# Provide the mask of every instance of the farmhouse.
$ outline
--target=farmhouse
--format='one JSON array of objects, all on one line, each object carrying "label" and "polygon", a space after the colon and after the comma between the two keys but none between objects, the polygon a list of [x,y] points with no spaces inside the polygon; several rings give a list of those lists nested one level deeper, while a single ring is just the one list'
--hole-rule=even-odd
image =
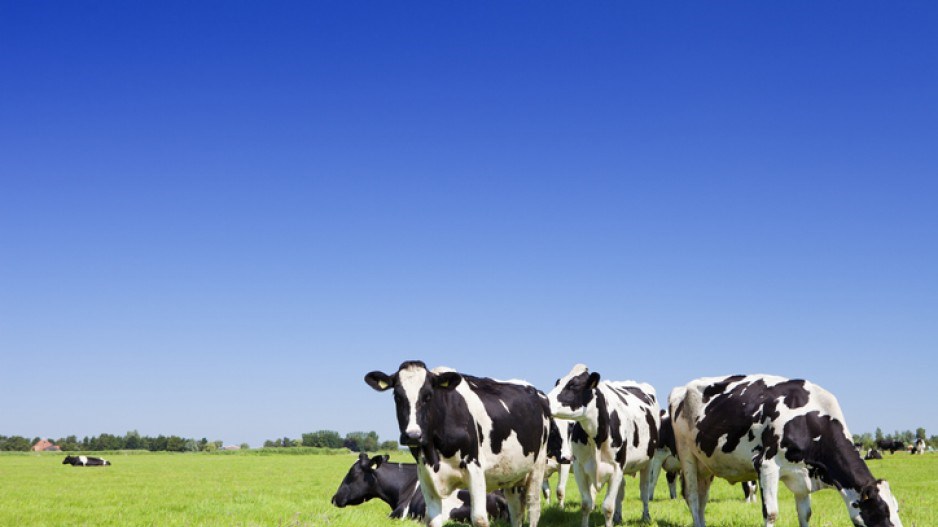
[{"label": "farmhouse", "polygon": [[32,451],[38,452],[43,451],[61,451],[61,448],[50,441],[46,439],[40,439],[36,444],[32,446]]}]

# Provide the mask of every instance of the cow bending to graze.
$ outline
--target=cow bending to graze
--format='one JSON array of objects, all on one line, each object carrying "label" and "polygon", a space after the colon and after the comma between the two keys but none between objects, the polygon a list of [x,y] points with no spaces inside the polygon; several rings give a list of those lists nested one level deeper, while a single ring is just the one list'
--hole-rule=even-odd
[{"label": "cow bending to graze", "polygon": [[881,452],[874,448],[870,448],[864,458],[866,460],[878,460],[883,459]]},{"label": "cow bending to graze", "polygon": [[547,450],[547,465],[542,486],[543,494],[547,503],[550,504],[550,488],[548,478],[555,473],[559,473],[556,489],[556,494],[559,508],[563,508],[565,504],[565,490],[571,467],[572,455],[570,437],[572,430],[572,421],[551,419]]},{"label": "cow bending to graze", "polygon": [[522,495],[526,501],[531,527],[536,527],[540,514],[540,491],[546,464],[546,446],[549,430],[549,413],[546,397],[530,384],[519,381],[500,381],[461,374],[447,368],[428,370],[422,361],[407,361],[391,376],[376,370],[365,375],[365,382],[378,391],[393,390],[402,444],[408,446],[418,463],[418,476],[427,507],[426,521],[432,527],[440,527],[445,519],[442,514],[442,499],[460,488],[469,488],[472,523],[478,527],[489,527],[484,501],[488,490],[505,489],[512,527],[519,527],[523,516]]},{"label": "cow bending to graze", "polygon": [[73,456],[69,455],[63,460],[62,464],[68,464],[74,466],[108,466],[112,464],[108,461],[101,458],[81,455],[79,456]]},{"label": "cow bending to graze", "polygon": [[766,527],[774,527],[778,513],[777,493],[779,480],[783,481],[795,495],[800,527],[808,527],[811,513],[810,493],[825,488],[834,487],[840,491],[852,522],[859,527],[902,527],[898,512],[898,505],[887,482],[875,479],[855,448],[838,402],[832,394],[810,382],[765,375],[700,378],[672,391],[669,401],[679,456],[685,476],[685,496],[693,517],[695,527],[705,527],[704,512],[713,476],[719,476],[732,482],[759,479]]},{"label": "cow bending to graze", "polygon": [[[371,458],[361,452],[358,460],[352,465],[332,499],[334,505],[341,508],[358,505],[373,498],[379,498],[392,508],[390,518],[402,518],[421,519],[425,517],[426,507],[423,495],[419,488],[417,465],[388,462],[388,455],[378,455]],[[443,514],[448,520],[469,521],[469,493],[463,489],[443,500]],[[495,519],[507,519],[507,504],[501,491],[487,494],[486,505],[489,516]]]},{"label": "cow bending to graze", "polygon": [[917,439],[915,442],[911,451],[912,454],[924,454],[926,447],[924,439]]},{"label": "cow bending to graze", "polygon": [[623,474],[640,473],[640,493],[643,503],[643,520],[650,519],[648,505],[651,461],[657,448],[659,424],[659,408],[654,390],[650,385],[627,381],[601,381],[599,373],[590,373],[585,365],[578,364],[562,378],[548,395],[551,412],[555,418],[572,420],[574,424],[571,438],[575,478],[581,494],[582,526],[587,527],[597,491],[608,482],[608,490],[602,507],[607,527],[621,522],[621,510],[624,487]]},{"label": "cow bending to graze", "polygon": [[892,455],[897,451],[905,450],[905,446],[904,442],[896,440],[880,440],[876,442],[876,444],[878,449],[884,452],[889,451]]}]

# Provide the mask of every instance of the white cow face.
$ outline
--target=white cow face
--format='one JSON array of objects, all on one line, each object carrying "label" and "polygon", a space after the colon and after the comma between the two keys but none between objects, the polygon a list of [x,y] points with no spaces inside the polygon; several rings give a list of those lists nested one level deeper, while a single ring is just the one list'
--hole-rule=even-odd
[{"label": "white cow face", "polygon": [[600,380],[600,375],[596,373],[590,373],[585,365],[578,364],[565,376],[558,380],[553,390],[548,394],[548,398],[552,415],[557,418],[562,419],[578,420],[585,416],[594,397],[594,391]]},{"label": "white cow face", "polygon": [[425,432],[430,428],[432,417],[430,410],[436,392],[440,390],[453,390],[459,383],[462,377],[456,372],[435,373],[428,371],[424,363],[419,361],[404,362],[394,375],[389,376],[379,371],[370,372],[365,378],[366,383],[376,390],[383,391],[393,388],[393,392],[400,432],[400,443],[411,448],[416,448],[426,444],[429,440],[429,435]]}]

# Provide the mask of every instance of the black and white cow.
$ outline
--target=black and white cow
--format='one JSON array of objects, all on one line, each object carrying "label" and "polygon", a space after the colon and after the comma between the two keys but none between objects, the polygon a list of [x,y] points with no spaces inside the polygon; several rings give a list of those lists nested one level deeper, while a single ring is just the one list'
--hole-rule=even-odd
[{"label": "black and white cow", "polygon": [[557,505],[562,509],[565,504],[565,491],[571,467],[572,455],[570,438],[572,431],[572,421],[551,419],[547,450],[547,465],[542,486],[543,494],[547,503],[550,504],[550,489],[548,477],[558,472],[558,480],[556,488]]},{"label": "black and white cow", "polygon": [[67,455],[61,464],[68,464],[74,466],[108,466],[112,464],[108,461],[101,458],[81,455],[79,456],[75,456]]},{"label": "black and white cow", "polygon": [[572,443],[574,474],[581,496],[582,526],[587,527],[590,513],[594,507],[596,492],[608,482],[607,494],[602,506],[607,527],[620,523],[625,474],[640,473],[640,492],[643,503],[643,519],[650,519],[648,505],[651,461],[657,448],[659,424],[659,408],[654,389],[650,385],[627,381],[602,381],[598,372],[590,373],[585,365],[577,364],[567,375],[560,379],[548,396],[551,412],[555,418],[573,420]]},{"label": "black and white cow", "polygon": [[523,514],[522,495],[526,500],[530,525],[536,527],[540,516],[540,491],[546,464],[546,446],[549,430],[549,412],[546,397],[530,384],[519,381],[500,381],[461,374],[448,368],[437,368],[431,371],[421,361],[406,361],[391,376],[376,370],[365,375],[365,382],[378,391],[393,390],[402,444],[408,446],[418,463],[418,475],[427,506],[427,523],[432,527],[440,527],[445,519],[442,514],[442,498],[451,494],[458,488],[469,488],[472,523],[478,527],[488,527],[485,505],[486,491],[505,488],[512,527],[520,526]]},{"label": "black and white cow", "polygon": [[[358,505],[374,498],[379,498],[390,506],[392,510],[388,517],[399,518],[424,519],[426,511],[426,504],[419,486],[417,464],[388,462],[388,455],[378,455],[371,458],[361,452],[358,460],[353,463],[332,499],[333,505],[341,508]],[[463,489],[443,500],[443,515],[450,520],[468,522],[470,513],[469,493]],[[508,514],[506,501],[502,493],[495,492],[487,494],[486,505],[488,515],[495,519],[507,519]]]},{"label": "black and white cow", "polygon": [[874,448],[870,448],[864,458],[866,460],[879,460],[884,459],[880,451]]},{"label": "black and white cow", "polygon": [[[650,493],[648,498],[653,500],[658,478],[662,469],[666,475],[669,489],[670,499],[675,499],[677,495],[676,488],[676,480],[680,474],[681,467],[677,452],[673,428],[670,416],[662,409],[660,417],[659,440],[658,448],[652,461],[651,480],[649,484]],[[756,502],[756,481],[745,481],[740,483],[745,501],[750,504]]]},{"label": "black and white cow", "polygon": [[889,451],[892,455],[897,451],[905,450],[905,446],[904,442],[896,440],[879,440],[876,444],[878,449],[884,452]]},{"label": "black and white cow", "polygon": [[917,439],[915,442],[911,451],[912,454],[924,454],[926,447],[924,439]]},{"label": "black and white cow", "polygon": [[901,527],[897,503],[887,482],[875,479],[854,446],[836,397],[811,382],[766,375],[738,375],[725,377],[701,378],[673,390],[669,399],[678,451],[685,477],[685,496],[691,511],[695,527],[705,527],[704,513],[711,481],[715,475],[736,482],[757,478],[761,488],[765,526],[774,527],[778,513],[777,493],[779,480],[783,481],[795,495],[800,527],[808,527],[811,513],[809,493],[833,486],[840,491],[853,524],[862,527]]}]

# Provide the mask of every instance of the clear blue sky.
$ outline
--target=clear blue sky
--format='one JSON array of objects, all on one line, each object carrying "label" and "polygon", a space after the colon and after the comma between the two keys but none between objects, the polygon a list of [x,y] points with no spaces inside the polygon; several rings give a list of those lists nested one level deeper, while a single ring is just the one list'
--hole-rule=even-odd
[{"label": "clear blue sky", "polygon": [[53,437],[139,431],[258,445],[265,439],[323,429],[377,431],[384,440],[398,438],[391,397],[367,388],[363,375],[413,358],[483,376],[526,379],[545,389],[580,361],[609,378],[647,380],[664,399],[671,388],[698,376],[762,372],[812,379],[838,395],[853,432],[938,427],[933,394],[938,351],[938,9],[933,2],[598,2],[222,2],[5,2],[0,11],[0,434]]}]

